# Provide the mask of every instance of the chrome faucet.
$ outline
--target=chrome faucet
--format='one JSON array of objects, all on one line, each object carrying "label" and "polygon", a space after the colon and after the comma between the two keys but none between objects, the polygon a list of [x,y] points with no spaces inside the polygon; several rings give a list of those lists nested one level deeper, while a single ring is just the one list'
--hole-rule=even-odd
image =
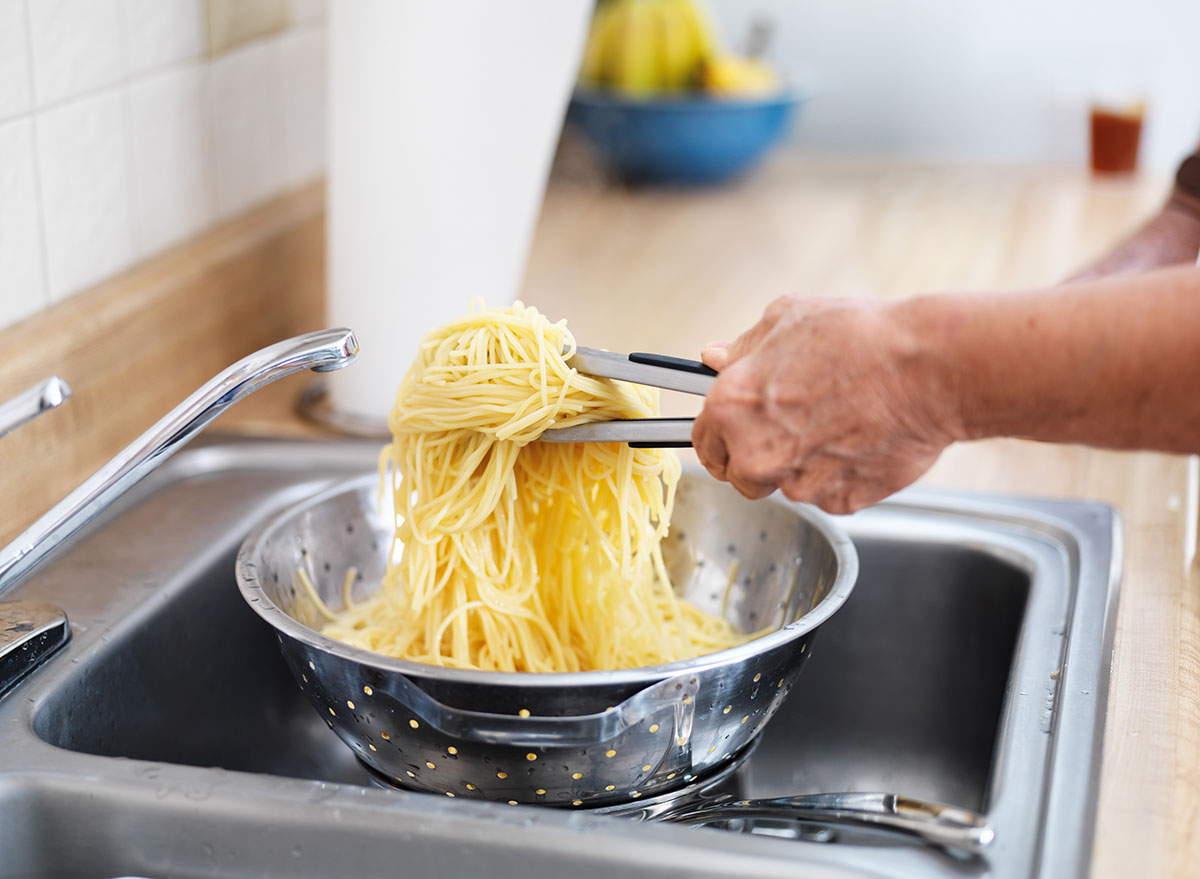
[{"label": "chrome faucet", "polygon": [[[242,359],[207,382],[46,513],[0,552],[0,596],[60,545],[163,462],[224,411],[254,391],[278,379],[301,370],[332,371],[350,364],[358,354],[358,343],[351,329],[339,328],[310,333],[274,344]],[[53,402],[55,391],[35,395],[36,387],[0,408],[0,433],[18,425],[66,398]],[[69,394],[65,384],[58,382],[59,392]]]},{"label": "chrome faucet", "polygon": [[71,397],[71,390],[63,380],[55,375],[35,385],[6,402],[0,402],[0,437],[3,436],[40,415],[62,404]]}]

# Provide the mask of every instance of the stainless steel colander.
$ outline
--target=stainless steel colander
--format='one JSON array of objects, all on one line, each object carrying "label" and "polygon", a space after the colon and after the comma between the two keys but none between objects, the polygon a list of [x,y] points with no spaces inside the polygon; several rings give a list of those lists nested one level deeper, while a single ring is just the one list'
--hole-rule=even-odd
[{"label": "stainless steel colander", "polygon": [[555,674],[481,672],[446,668],[393,659],[341,643],[318,633],[321,616],[296,579],[303,568],[328,606],[341,607],[344,572],[358,568],[354,598],[367,596],[380,582],[392,537],[390,499],[378,500],[378,476],[371,473],[331,488],[266,520],[242,545],[236,565],[238,584],[249,605],[275,629],[285,657],[300,686],[326,722],[372,770],[405,786],[452,796],[559,806],[600,806],[674,791],[734,759],[756,736],[781,703],[807,657],[814,631],[847,599],[857,576],[857,556],[850,540],[821,512],[774,498],[751,502],[697,469],[684,469],[664,554],[677,592],[701,607],[728,618],[741,632],[771,631],[743,645],[695,659],[636,669]]}]

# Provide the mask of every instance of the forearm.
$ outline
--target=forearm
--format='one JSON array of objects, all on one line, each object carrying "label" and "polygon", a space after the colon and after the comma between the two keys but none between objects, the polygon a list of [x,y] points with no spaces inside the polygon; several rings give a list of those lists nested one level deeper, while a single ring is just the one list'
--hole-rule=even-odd
[{"label": "forearm", "polygon": [[1142,448],[1179,452],[1200,452],[1200,269],[1189,267],[1162,270],[1135,277],[1116,277],[1026,294],[922,297],[898,306],[919,342],[931,385],[947,396],[953,436],[963,439],[1010,436],[1120,448]]},{"label": "forearm", "polygon": [[1117,275],[1141,273],[1165,266],[1195,263],[1200,249],[1200,198],[1177,183],[1162,210],[1129,236],[1122,240],[1105,254],[1073,275],[1068,281],[1073,282]]}]

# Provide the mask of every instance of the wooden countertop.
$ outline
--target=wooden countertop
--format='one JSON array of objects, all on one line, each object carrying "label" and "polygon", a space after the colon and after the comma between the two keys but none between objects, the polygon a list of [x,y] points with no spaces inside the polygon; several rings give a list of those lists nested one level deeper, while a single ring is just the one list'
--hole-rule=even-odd
[{"label": "wooden countertop", "polygon": [[[694,357],[706,341],[731,338],[754,322],[770,299],[782,294],[903,296],[928,290],[1014,288],[1051,284],[1155,209],[1166,192],[1167,179],[1146,177],[1099,181],[1073,169],[945,168],[809,161],[782,155],[742,182],[711,190],[630,190],[601,184],[587,163],[567,154],[556,170],[534,240],[523,297],[554,318],[566,317],[581,343],[616,350],[652,350]],[[1195,875],[1200,859],[1200,572],[1185,565],[1188,461],[1176,456],[1109,452],[1008,440],[965,444],[948,450],[922,482],[932,485],[1103,501],[1118,507],[1125,519],[1125,573],[1118,620],[1093,869],[1095,877]],[[218,429],[262,433],[314,433],[291,410],[296,395],[308,378],[300,375],[263,390],[219,420]],[[307,256],[315,239],[313,194],[283,204],[307,241],[303,277],[307,290],[324,264]],[[287,324],[301,330],[321,321],[311,305]],[[693,407],[684,399],[663,400],[670,414],[688,414]],[[263,236],[277,227],[261,217],[248,229]],[[217,276],[236,286],[249,269]],[[11,533],[20,518],[0,524]],[[0,346],[17,334],[0,332]]]},{"label": "wooden countertop", "polygon": [[[726,189],[694,192],[600,189],[586,171],[557,180],[548,195],[532,252],[524,297],[554,317],[565,315],[579,340],[615,350],[652,350],[694,357],[705,342],[731,338],[754,322],[770,299],[782,294],[903,296],[931,290],[1014,289],[1053,284],[1155,210],[1168,192],[1165,178],[1095,180],[1079,169],[947,168],[816,163],[779,156],[758,174]],[[980,490],[1087,499],[1110,503],[1122,512],[1125,528],[1125,568],[1117,626],[1093,867],[1095,877],[1195,876],[1200,866],[1200,569],[1185,567],[1187,460],[1178,456],[1124,453],[1007,440],[965,444],[949,449],[921,483]]]}]

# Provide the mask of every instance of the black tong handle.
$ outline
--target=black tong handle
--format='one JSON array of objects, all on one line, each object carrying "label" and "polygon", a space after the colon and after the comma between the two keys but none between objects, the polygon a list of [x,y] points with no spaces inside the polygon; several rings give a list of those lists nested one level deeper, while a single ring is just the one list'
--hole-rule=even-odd
[{"label": "black tong handle", "polygon": [[633,352],[628,355],[629,360],[634,363],[658,367],[705,376],[714,377],[719,373],[699,361],[658,354],[639,352]]}]

